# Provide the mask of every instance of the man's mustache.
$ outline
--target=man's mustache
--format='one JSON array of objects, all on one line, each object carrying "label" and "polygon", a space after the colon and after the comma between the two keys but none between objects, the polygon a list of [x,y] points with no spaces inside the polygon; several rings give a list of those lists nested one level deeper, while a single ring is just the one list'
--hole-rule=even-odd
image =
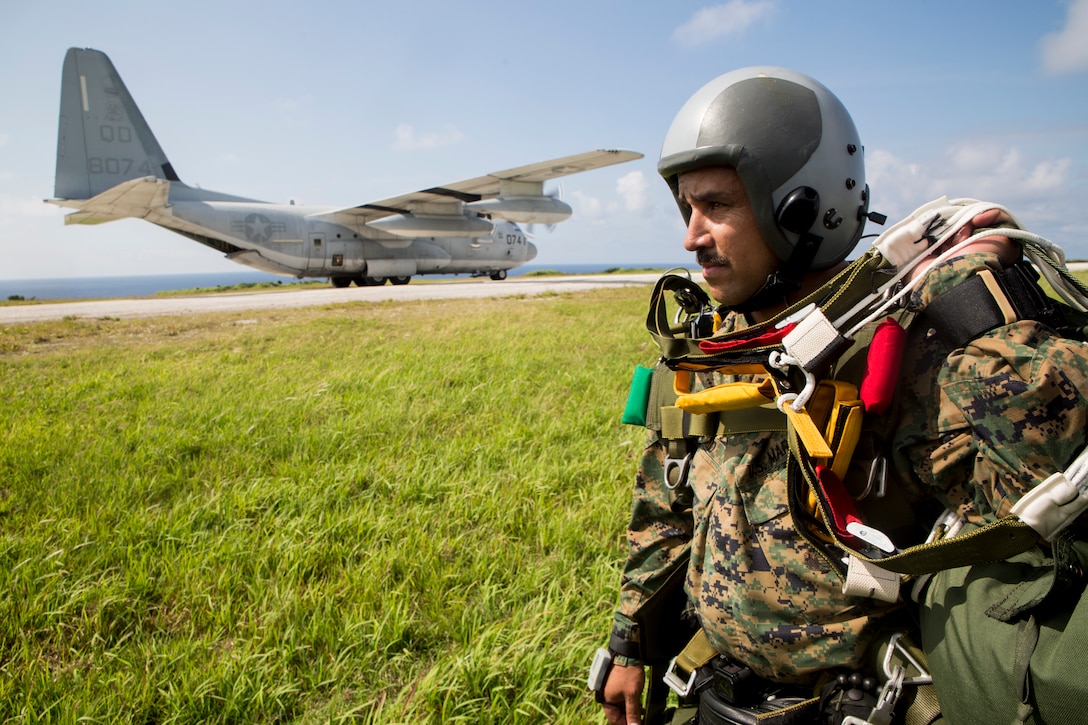
[{"label": "man's mustache", "polygon": [[696,263],[703,267],[718,266],[729,266],[728,260],[715,254],[716,253],[703,249],[696,251]]}]

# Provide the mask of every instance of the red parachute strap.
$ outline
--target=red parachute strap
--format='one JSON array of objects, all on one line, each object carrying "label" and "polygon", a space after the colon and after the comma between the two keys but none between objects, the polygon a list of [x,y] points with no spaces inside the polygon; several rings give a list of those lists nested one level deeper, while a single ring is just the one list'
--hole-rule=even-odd
[{"label": "red parachute strap", "polygon": [[721,352],[731,350],[743,350],[780,344],[785,336],[796,327],[797,323],[792,322],[780,328],[772,329],[750,338],[716,341],[711,338],[699,342],[699,347],[703,352],[710,353]]}]

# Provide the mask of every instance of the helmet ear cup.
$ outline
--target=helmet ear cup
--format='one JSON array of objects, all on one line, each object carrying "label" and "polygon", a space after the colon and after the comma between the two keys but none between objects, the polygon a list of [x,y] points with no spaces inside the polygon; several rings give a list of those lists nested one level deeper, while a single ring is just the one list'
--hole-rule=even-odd
[{"label": "helmet ear cup", "polygon": [[783,260],[778,270],[768,281],[768,286],[778,291],[793,292],[800,288],[804,276],[810,269],[813,261],[819,251],[824,238],[810,231],[816,223],[820,213],[820,194],[811,186],[798,186],[784,196],[774,215],[775,221],[779,228],[797,236],[789,256]]},{"label": "helmet ear cup", "polygon": [[775,219],[777,223],[783,230],[800,235],[807,233],[815,223],[819,214],[820,206],[820,200],[818,192],[814,188],[807,186],[802,186],[794,189],[783,198],[775,214]]}]

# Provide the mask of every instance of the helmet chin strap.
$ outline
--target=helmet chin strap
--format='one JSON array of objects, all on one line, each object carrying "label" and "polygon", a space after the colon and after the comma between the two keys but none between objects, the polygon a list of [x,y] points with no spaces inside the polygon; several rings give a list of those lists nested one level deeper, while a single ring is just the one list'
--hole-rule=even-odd
[{"label": "helmet chin strap", "polygon": [[744,313],[752,312],[787,303],[789,296],[801,289],[804,276],[809,272],[811,264],[817,253],[823,238],[807,231],[803,231],[789,258],[781,263],[778,269],[769,275],[761,288],[748,299],[736,305],[730,306],[723,305],[722,309]]}]

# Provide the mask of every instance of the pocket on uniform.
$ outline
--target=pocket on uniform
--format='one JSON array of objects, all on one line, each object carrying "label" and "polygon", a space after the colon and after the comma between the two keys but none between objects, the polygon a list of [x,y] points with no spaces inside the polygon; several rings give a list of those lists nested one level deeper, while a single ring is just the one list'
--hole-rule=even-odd
[{"label": "pocket on uniform", "polygon": [[732,476],[748,521],[755,526],[789,513],[786,473],[789,448],[784,436],[769,437],[766,433],[767,438],[750,447],[745,460],[756,463],[746,463],[732,471],[724,471],[723,475]]},{"label": "pocket on uniform", "polygon": [[934,477],[938,480],[942,480],[944,475],[962,464],[965,459],[973,458],[975,454],[973,442],[974,438],[969,428],[964,425],[957,429],[948,433],[948,438],[930,454],[931,469]]}]

